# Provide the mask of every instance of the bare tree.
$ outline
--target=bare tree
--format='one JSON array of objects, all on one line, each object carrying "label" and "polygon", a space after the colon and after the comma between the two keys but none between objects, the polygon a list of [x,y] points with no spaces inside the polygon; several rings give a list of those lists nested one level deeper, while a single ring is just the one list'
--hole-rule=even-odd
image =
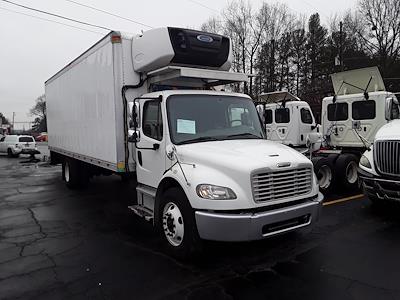
[{"label": "bare tree", "polygon": [[[252,16],[251,5],[241,0],[237,0],[230,3],[223,13],[225,21],[225,32],[231,39],[234,50],[234,65],[237,64],[237,69],[246,74],[248,70],[248,63],[247,48],[251,38],[251,29],[250,25]],[[244,86],[244,92],[248,94],[248,85],[245,81]]]},{"label": "bare tree", "polygon": [[207,32],[219,34],[222,34],[223,32],[223,26],[222,22],[218,17],[214,16],[212,17],[210,17],[206,22],[201,25],[201,30]]},{"label": "bare tree", "polygon": [[359,20],[362,25],[358,28],[357,32],[363,40],[371,54],[377,56],[382,70],[385,73],[388,67],[399,58],[400,52],[400,0],[360,0],[358,4]]},{"label": "bare tree", "polygon": [[47,131],[47,127],[46,106],[46,100],[45,95],[41,95],[34,101],[36,102],[33,108],[31,108],[30,112],[31,116],[36,116],[35,121],[34,119],[33,129],[38,132],[42,132]]}]

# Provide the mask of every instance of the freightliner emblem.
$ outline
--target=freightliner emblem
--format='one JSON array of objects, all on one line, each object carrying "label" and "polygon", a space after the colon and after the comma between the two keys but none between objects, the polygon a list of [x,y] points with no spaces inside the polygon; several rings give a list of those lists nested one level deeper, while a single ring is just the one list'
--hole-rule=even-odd
[{"label": "freightliner emblem", "polygon": [[205,35],[198,35],[197,38],[199,41],[209,43],[213,42],[213,38],[211,36]]}]

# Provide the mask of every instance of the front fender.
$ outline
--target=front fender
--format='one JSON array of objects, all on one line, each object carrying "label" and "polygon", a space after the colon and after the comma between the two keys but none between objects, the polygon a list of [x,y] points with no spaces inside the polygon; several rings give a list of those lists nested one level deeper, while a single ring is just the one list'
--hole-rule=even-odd
[{"label": "front fender", "polygon": [[375,168],[374,161],[374,151],[373,146],[372,144],[371,149],[369,152],[368,150],[363,153],[364,156],[369,160],[371,167],[371,169],[368,168],[359,164],[359,167],[360,169],[365,171],[376,176],[378,176],[378,175]]},{"label": "front fender", "polygon": [[[217,169],[208,166],[197,164],[181,164],[182,170],[177,164],[171,169],[165,173],[161,181],[170,178],[177,182],[185,193],[191,206],[195,209],[216,210],[245,209],[256,207],[251,193],[251,186],[249,174],[245,174],[238,172],[234,174],[227,174]],[[232,200],[210,200],[201,198],[197,195],[196,188],[200,184],[210,184],[228,187],[232,189],[238,197]],[[182,171],[183,170],[185,177],[182,172]]]}]

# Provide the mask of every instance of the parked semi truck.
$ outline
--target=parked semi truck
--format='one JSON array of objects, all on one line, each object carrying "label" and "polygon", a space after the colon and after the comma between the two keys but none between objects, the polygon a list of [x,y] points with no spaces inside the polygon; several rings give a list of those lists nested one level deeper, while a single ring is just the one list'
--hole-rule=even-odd
[{"label": "parked semi truck", "polygon": [[369,150],[364,153],[360,160],[359,167],[359,175],[365,195],[375,204],[381,204],[387,201],[400,201],[400,113],[400,108],[398,99],[394,95],[385,99],[386,109],[386,119],[393,120],[381,127],[376,134],[374,141]]},{"label": "parked semi truck", "polygon": [[381,75],[377,67],[372,67],[331,74],[335,95],[322,99],[321,126],[317,126],[308,103],[288,93],[269,93],[260,95],[258,110],[264,118],[268,139],[292,146],[301,147],[310,147],[313,165],[318,178],[321,191],[325,193],[330,192],[335,185],[345,189],[356,189],[358,184],[357,168],[362,153],[371,146],[375,135],[380,128],[392,119],[385,114],[385,100],[394,96],[394,94],[386,91]]},{"label": "parked semi truck", "polygon": [[166,247],[174,255],[184,257],[200,248],[201,240],[232,241],[257,240],[312,225],[318,218],[323,197],[319,191],[312,164],[307,158],[289,147],[265,140],[265,133],[251,98],[243,94],[214,91],[212,87],[249,80],[246,74],[229,72],[232,56],[230,39],[220,35],[179,28],[159,28],[132,37],[113,31],[48,80],[45,84],[48,118],[48,137],[52,163],[62,163],[62,177],[69,189],[86,186],[91,176],[113,173],[137,178],[136,192],[126,197],[136,198],[136,203],[129,208],[136,214],[150,222],[161,231]]},{"label": "parked semi truck", "polygon": [[259,96],[259,101],[256,102],[258,111],[261,118],[265,125],[267,137],[270,140],[282,143],[289,146],[297,148],[302,148],[306,147],[308,137],[310,133],[317,132],[319,129],[311,109],[308,103],[288,92],[284,91],[278,91],[276,92],[264,93]]}]

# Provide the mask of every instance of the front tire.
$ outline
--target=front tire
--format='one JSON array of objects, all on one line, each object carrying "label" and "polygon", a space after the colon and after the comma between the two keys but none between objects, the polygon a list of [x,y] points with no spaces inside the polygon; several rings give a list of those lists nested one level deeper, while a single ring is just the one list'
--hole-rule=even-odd
[{"label": "front tire", "polygon": [[179,188],[170,188],[162,196],[159,209],[160,213],[158,222],[159,226],[159,230],[167,250],[171,255],[179,259],[186,259],[192,256],[201,250],[202,244],[198,233],[193,210],[189,203],[185,193]]},{"label": "front tire", "polygon": [[8,148],[7,152],[7,156],[10,158],[16,158],[20,156],[18,154],[14,154],[10,148]]}]

